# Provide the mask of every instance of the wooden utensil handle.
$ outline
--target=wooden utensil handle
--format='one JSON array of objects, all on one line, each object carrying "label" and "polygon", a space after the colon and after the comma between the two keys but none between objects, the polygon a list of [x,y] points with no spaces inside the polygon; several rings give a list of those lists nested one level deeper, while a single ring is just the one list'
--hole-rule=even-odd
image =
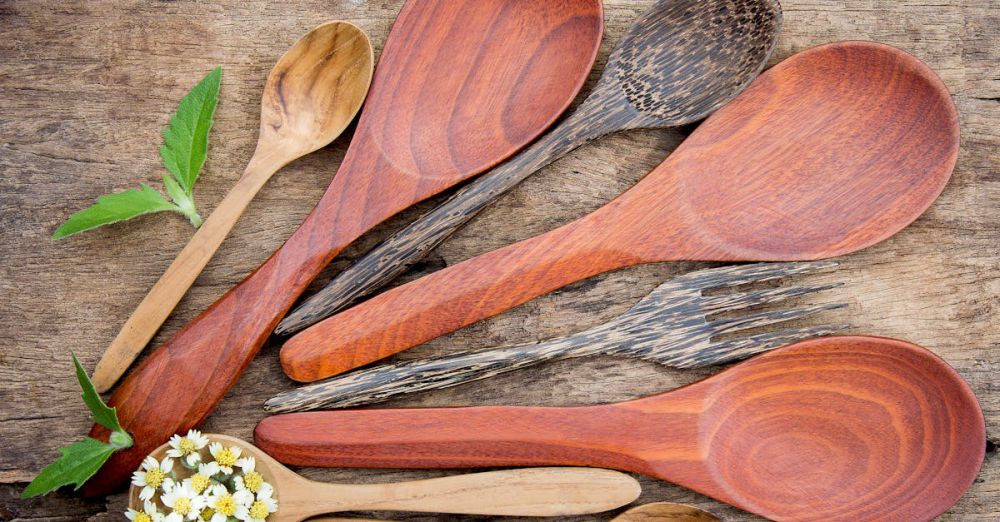
[{"label": "wooden utensil handle", "polygon": [[308,508],[315,514],[353,510],[428,512],[458,514],[506,516],[558,516],[596,513],[620,507],[633,501],[639,496],[641,488],[636,480],[626,474],[604,469],[582,468],[531,468],[476,473],[389,484],[350,485],[310,483],[295,496],[310,497]]},{"label": "wooden utensil handle", "polygon": [[573,337],[554,339],[546,342],[492,349],[468,354],[413,360],[363,369],[313,385],[304,386],[273,398],[265,403],[265,409],[271,412],[287,412],[304,411],[323,408],[344,408],[384,401],[399,395],[445,388],[490,377],[570,355],[577,356],[576,350],[587,338]]},{"label": "wooden utensil handle", "polygon": [[254,156],[241,177],[193,236],[130,316],[95,368],[92,379],[98,392],[104,393],[110,389],[142,351],[194,282],[232,229],[247,206],[272,175],[285,164],[285,160],[271,152]]},{"label": "wooden utensil handle", "polygon": [[492,407],[347,410],[285,414],[264,418],[255,429],[255,444],[280,462],[292,465],[330,467],[427,468],[460,468],[494,466],[535,466],[568,465],[604,467],[643,472],[639,462],[630,467],[616,451],[610,451],[608,444],[624,447],[627,443],[629,428],[641,425],[642,412],[632,413],[612,407],[590,406],[569,408],[539,407]]},{"label": "wooden utensil handle", "polygon": [[281,349],[282,366],[288,376],[299,381],[314,381],[372,362],[506,310],[572,282],[612,269],[641,262],[626,251],[613,249],[591,222],[599,212],[548,233],[505,247],[440,271],[384,293],[368,301],[325,320],[291,338]]},{"label": "wooden utensil handle", "polygon": [[388,283],[418,261],[498,198],[535,172],[587,142],[616,129],[602,117],[606,112],[587,106],[592,97],[577,111],[528,149],[465,187],[450,198],[377,246],[347,269],[336,276],[328,285],[286,316],[274,332],[280,335],[288,335],[314,324],[346,307],[358,298],[368,294]]},{"label": "wooden utensil handle", "polygon": [[[380,205],[343,205],[342,198],[366,187],[345,186],[350,176],[344,165],[317,206],[285,244],[254,272],[153,352],[123,380],[110,399],[110,405],[116,407],[122,426],[133,435],[136,444],[130,449],[115,453],[84,488],[86,494],[105,494],[125,482],[144,457],[175,433],[183,433],[201,423],[234,383],[264,342],[282,315],[311,281],[341,249],[370,227],[399,209],[381,206],[390,203],[389,198],[379,201]],[[90,434],[102,440],[108,438],[107,430],[96,424]]]}]

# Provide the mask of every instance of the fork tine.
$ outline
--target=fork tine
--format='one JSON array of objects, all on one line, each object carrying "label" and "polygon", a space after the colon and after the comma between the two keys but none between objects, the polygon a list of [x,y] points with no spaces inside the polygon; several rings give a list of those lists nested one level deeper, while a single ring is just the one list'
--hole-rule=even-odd
[{"label": "fork tine", "polygon": [[690,367],[722,364],[746,358],[750,356],[802,340],[835,334],[849,328],[848,324],[836,324],[789,329],[773,332],[769,332],[741,338],[711,343],[708,348],[702,351],[696,365]]},{"label": "fork tine", "polygon": [[728,319],[722,319],[708,323],[709,331],[712,336],[791,320],[801,318],[824,311],[846,307],[848,303],[834,303],[809,306],[784,310],[766,311]]},{"label": "fork tine", "polygon": [[684,287],[699,287],[703,290],[765,281],[793,275],[819,271],[840,266],[836,261],[815,261],[811,262],[759,263],[728,266],[692,272],[673,278],[671,284]]},{"label": "fork tine", "polygon": [[704,297],[701,300],[701,307],[704,313],[714,313],[737,310],[759,305],[769,304],[792,298],[843,286],[843,282],[838,282],[824,285],[775,288],[743,293],[738,293]]}]

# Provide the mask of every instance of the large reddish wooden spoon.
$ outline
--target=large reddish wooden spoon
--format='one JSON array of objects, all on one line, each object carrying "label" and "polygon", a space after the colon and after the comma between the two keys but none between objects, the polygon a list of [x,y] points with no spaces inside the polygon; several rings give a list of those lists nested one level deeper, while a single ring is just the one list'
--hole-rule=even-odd
[{"label": "large reddish wooden spoon", "polygon": [[[111,399],[125,428],[133,434],[136,446],[114,455],[86,488],[87,493],[102,494],[122,484],[144,456],[173,435],[197,425],[210,413],[234,383],[288,308],[318,273],[341,249],[378,223],[409,206],[497,164],[540,134],[570,103],[585,80],[595,58],[603,30],[603,15],[600,0],[567,0],[556,2],[513,0],[419,0],[405,4],[384,47],[372,86],[349,151],[325,195],[303,224],[269,260],[148,357],[118,388]],[[96,426],[91,434],[104,439],[107,430]]]},{"label": "large reddish wooden spoon", "polygon": [[959,140],[957,114],[946,87],[926,65],[901,50],[870,42],[837,42],[798,53],[764,73],[743,93],[704,122],[666,160],[626,193],[589,215],[553,231],[480,256],[396,288],[323,321],[290,339],[281,350],[282,367],[294,380],[311,381],[346,371],[421,343],[503,311],[572,282],[609,270],[642,263],[677,260],[734,261],[812,260],[849,253],[886,239],[916,219],[942,191],[956,162]]},{"label": "large reddish wooden spoon", "polygon": [[393,467],[456,467],[546,465],[581,465],[613,468],[646,474],[681,485],[771,519],[839,521],[929,520],[952,506],[976,477],[985,453],[985,424],[983,414],[970,388],[950,366],[926,349],[903,341],[871,337],[827,337],[801,342],[754,358],[704,380],[667,393],[623,403],[585,407],[486,407],[385,410],[346,410],[289,414],[266,418],[256,427],[255,444],[282,463],[311,466]]}]

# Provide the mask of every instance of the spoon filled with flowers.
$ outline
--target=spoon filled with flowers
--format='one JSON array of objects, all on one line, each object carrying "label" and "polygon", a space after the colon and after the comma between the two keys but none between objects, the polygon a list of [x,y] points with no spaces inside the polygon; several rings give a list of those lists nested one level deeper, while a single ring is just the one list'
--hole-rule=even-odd
[{"label": "spoon filled with flowers", "polygon": [[134,472],[126,517],[133,522],[177,522],[198,520],[209,522],[297,522],[324,513],[373,510],[521,516],[554,516],[599,513],[629,504],[639,496],[640,486],[635,479],[625,474],[605,469],[552,467],[503,470],[450,476],[405,482],[361,485],[320,483],[301,477],[249,443],[226,435],[204,434],[192,429],[185,436],[176,435],[144,459],[140,468]]}]

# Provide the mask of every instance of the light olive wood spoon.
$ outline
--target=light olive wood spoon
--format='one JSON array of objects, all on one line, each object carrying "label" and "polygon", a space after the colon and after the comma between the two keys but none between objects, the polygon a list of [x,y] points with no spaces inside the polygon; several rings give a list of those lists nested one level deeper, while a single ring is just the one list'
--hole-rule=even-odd
[{"label": "light olive wood spoon", "polygon": [[[713,522],[722,520],[707,512],[695,507],[682,504],[663,502],[647,504],[632,508],[614,518],[611,522]],[[351,518],[340,518],[323,517],[310,519],[309,522],[376,522],[375,519]]]},{"label": "light olive wood spoon", "polygon": [[349,22],[335,21],[320,25],[301,38],[282,56],[269,74],[262,98],[259,137],[255,152],[241,177],[187,244],[131,315],[96,367],[92,379],[99,393],[108,391],[146,346],[207,264],[256,194],[277,171],[291,161],[326,146],[340,135],[357,114],[366,96],[372,79],[374,59],[371,42],[364,31]]},{"label": "light olive wood spoon", "polygon": [[[405,482],[374,484],[333,484],[308,480],[282,465],[258,448],[237,438],[209,433],[209,440],[229,446],[240,446],[243,456],[253,456],[256,461],[255,469],[274,487],[278,510],[267,518],[269,522],[297,522],[320,514],[348,511],[398,511],[485,515],[522,516],[557,516],[599,513],[624,506],[637,499],[642,489],[635,479],[623,473],[595,468],[561,467],[512,469],[450,476]],[[132,485],[129,494],[130,507],[137,509],[143,505],[139,497],[140,488]],[[155,458],[163,458],[169,446],[165,444],[152,453]]]}]

